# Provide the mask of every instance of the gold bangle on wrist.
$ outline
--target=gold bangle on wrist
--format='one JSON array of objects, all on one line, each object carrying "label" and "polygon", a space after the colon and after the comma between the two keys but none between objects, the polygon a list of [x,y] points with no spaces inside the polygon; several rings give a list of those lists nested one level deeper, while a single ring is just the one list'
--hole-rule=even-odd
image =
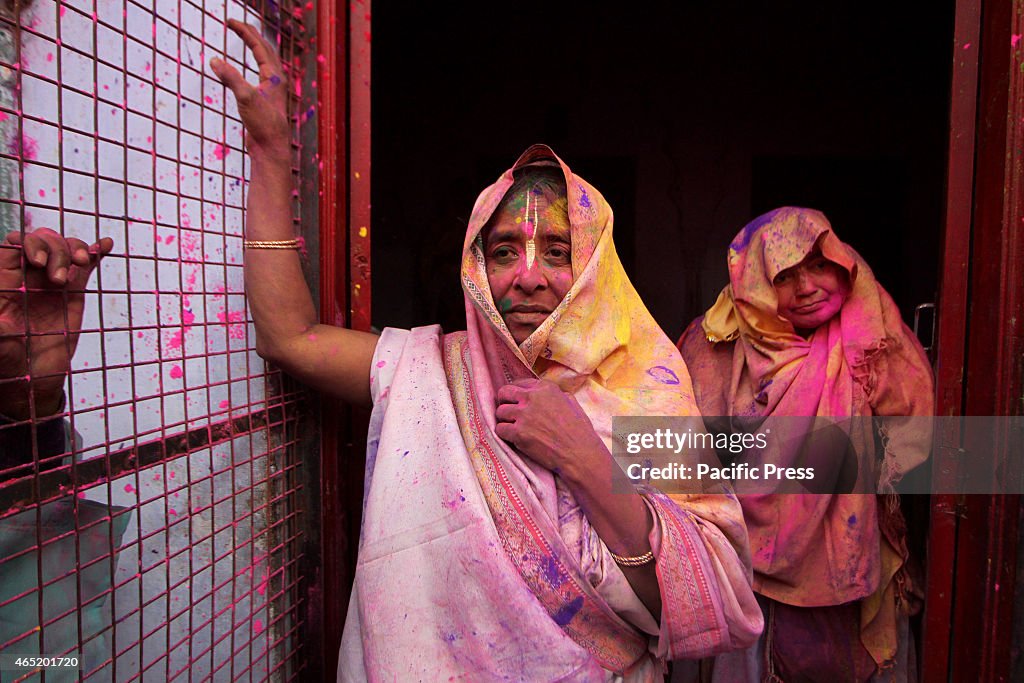
[{"label": "gold bangle on wrist", "polygon": [[268,249],[289,249],[296,250],[300,248],[300,240],[296,238],[285,240],[243,240],[243,248]]},{"label": "gold bangle on wrist", "polygon": [[609,550],[610,553],[615,563],[621,566],[632,567],[636,567],[643,566],[655,560],[654,555],[652,550],[638,556],[628,557],[617,555]]}]

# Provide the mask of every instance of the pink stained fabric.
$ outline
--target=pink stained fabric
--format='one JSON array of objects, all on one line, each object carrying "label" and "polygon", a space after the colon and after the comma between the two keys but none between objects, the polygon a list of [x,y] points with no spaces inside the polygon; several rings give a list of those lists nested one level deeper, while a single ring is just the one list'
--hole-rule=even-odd
[{"label": "pink stained fabric", "polygon": [[610,448],[612,415],[695,414],[689,378],[678,352],[652,320],[620,267],[611,238],[611,211],[598,192],[573,173],[546,147],[534,146],[513,169],[536,162],[562,168],[569,192],[575,284],[558,309],[521,347],[511,339],[490,297],[478,235],[513,181],[512,169],[481,195],[470,222],[463,265],[469,331],[444,336],[437,327],[403,332],[387,330],[379,343],[371,377],[375,403],[370,432],[364,522],[356,577],[338,673],[343,680],[492,680],[503,676],[521,680],[658,680],[666,659],[705,656],[753,643],[763,623],[752,593],[741,511],[733,495],[707,494],[671,497],[653,492],[644,495],[656,521],[650,536],[664,602],[660,625],[644,608],[571,495],[555,476],[517,453],[494,435],[494,393],[513,378],[535,376],[551,380],[576,397]]},{"label": "pink stained fabric", "polygon": [[[693,374],[699,404],[704,415],[817,417],[845,425],[860,463],[876,463],[876,469],[860,468],[857,490],[891,490],[893,483],[929,456],[930,422],[906,418],[933,414],[931,370],[918,341],[902,322],[896,306],[857,253],[835,236],[825,216],[814,210],[786,207],[755,219],[738,234],[729,248],[730,283],[704,317],[690,325],[678,344]],[[860,639],[880,668],[897,658],[898,622],[913,608],[908,604],[915,589],[902,569],[908,556],[903,521],[894,495],[741,495],[753,555],[756,592],[780,602],[800,607],[831,606],[860,600]],[[852,282],[852,291],[838,315],[804,339],[778,314],[773,279],[779,272],[802,261],[816,244],[827,258],[845,268]],[[870,422],[856,417],[891,416],[883,422],[883,453],[877,454]]]}]

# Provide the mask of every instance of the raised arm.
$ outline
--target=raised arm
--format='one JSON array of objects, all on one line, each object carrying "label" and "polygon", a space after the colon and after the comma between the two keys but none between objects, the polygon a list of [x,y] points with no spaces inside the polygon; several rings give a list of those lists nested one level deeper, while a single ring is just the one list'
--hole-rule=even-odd
[{"label": "raised arm", "polygon": [[[320,324],[310,291],[302,273],[298,252],[293,249],[270,249],[250,247],[245,250],[244,272],[246,293],[256,329],[256,349],[260,356],[277,365],[306,384],[356,405],[369,406],[371,402],[369,386],[370,366],[378,338],[373,334]],[[278,55],[255,27],[230,19],[227,26],[238,35],[252,52],[259,69],[259,86],[253,86],[234,68],[216,57],[209,62],[213,73],[235,95],[239,113],[246,131],[246,146],[250,155],[252,172],[248,193],[245,232],[246,241],[276,241],[293,239],[291,212],[290,130],[286,112],[287,82]]]}]

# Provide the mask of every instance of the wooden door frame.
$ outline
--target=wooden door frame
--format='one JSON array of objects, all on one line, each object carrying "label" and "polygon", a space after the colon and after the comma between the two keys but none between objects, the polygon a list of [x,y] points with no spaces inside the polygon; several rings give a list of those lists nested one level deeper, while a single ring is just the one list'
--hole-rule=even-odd
[{"label": "wooden door frame", "polygon": [[[370,139],[371,0],[321,0],[317,5],[315,48],[317,63],[317,138],[319,181],[318,273],[320,322],[366,331],[371,330],[370,283]],[[320,560],[310,583],[317,589],[310,597],[311,607],[308,633],[312,634],[309,680],[335,681],[341,637],[354,573],[360,526],[366,426],[366,416],[334,400],[321,400],[320,470],[319,485],[320,510],[319,521]]]},{"label": "wooden door frame", "polygon": [[[1024,348],[1024,225],[1022,154],[1024,143],[1024,77],[1020,36],[1024,31],[1024,0],[957,0],[954,36],[947,191],[939,300],[936,394],[938,415],[1021,415]],[[1019,496],[961,496],[946,494],[932,497],[921,680],[1010,680],[1012,663],[1009,644],[1015,631],[1013,610],[1020,506]],[[962,443],[958,429],[948,428],[937,435],[934,470],[939,491],[954,491],[958,480],[957,461],[963,457],[988,457],[998,469],[1009,455],[1010,445],[998,434],[987,444]]]}]

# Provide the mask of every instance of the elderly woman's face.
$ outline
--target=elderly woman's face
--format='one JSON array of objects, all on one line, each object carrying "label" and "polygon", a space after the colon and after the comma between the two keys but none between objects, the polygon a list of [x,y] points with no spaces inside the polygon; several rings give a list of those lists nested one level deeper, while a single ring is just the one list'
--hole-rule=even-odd
[{"label": "elderly woman's face", "polygon": [[521,345],[561,302],[573,283],[571,259],[571,235],[564,208],[551,205],[545,193],[534,190],[525,192],[502,205],[489,222],[484,237],[487,278],[495,304],[516,343]]},{"label": "elderly woman's face", "polygon": [[812,331],[832,318],[839,312],[850,290],[849,278],[845,269],[824,257],[817,248],[797,265],[779,272],[773,280],[778,300],[778,314],[793,324],[800,333]]}]

